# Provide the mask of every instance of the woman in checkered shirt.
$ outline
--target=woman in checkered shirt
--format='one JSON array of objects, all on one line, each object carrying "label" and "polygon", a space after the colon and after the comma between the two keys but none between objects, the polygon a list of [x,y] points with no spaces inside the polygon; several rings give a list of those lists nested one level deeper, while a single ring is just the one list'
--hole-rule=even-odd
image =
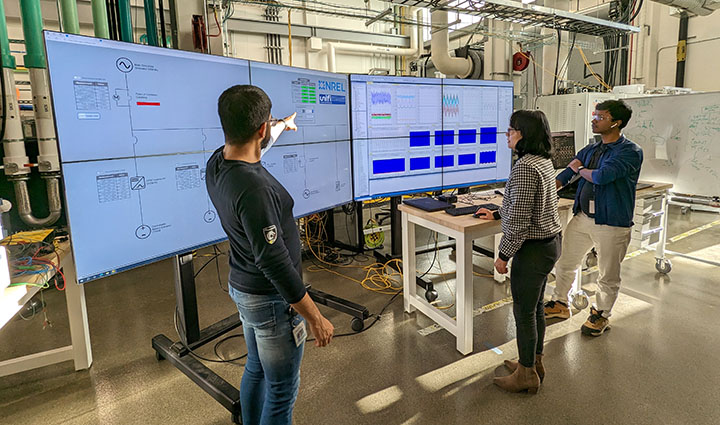
[{"label": "woman in checkered shirt", "polygon": [[513,257],[513,265],[510,275],[514,314],[516,325],[519,362],[506,360],[505,365],[514,372],[510,376],[494,378],[495,384],[510,392],[528,391],[536,394],[544,375],[542,357],[545,329],[543,298],[547,277],[561,253],[561,226],[558,213],[558,200],[555,183],[555,171],[550,158],[551,136],[547,118],[542,111],[519,110],[513,113],[506,135],[508,146],[519,156],[512,168],[505,189],[502,208],[496,213],[481,208],[477,213],[487,219],[501,219],[503,233],[495,266],[498,272],[507,273],[507,262]]}]

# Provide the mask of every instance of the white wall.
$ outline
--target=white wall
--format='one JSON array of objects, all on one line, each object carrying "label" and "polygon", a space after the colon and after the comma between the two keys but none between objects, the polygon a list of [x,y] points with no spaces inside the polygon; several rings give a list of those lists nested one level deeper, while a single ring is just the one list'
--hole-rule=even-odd
[{"label": "white wall", "polygon": [[[633,73],[634,79],[652,87],[674,86],[676,70],[676,49],[679,27],[679,18],[670,15],[671,8],[663,5],[652,3],[652,7],[644,11],[647,26],[644,31],[650,31],[650,35],[645,58],[649,60],[649,66],[642,70],[642,74]],[[685,86],[696,90],[707,91],[720,90],[720,79],[716,78],[720,67],[720,10],[711,15],[691,17],[688,24],[688,40],[687,55],[685,67]]]},{"label": "white wall", "polygon": [[[320,27],[389,34],[393,25],[389,23],[375,23],[366,28],[364,20],[339,17],[322,14],[306,13],[302,11],[292,11],[291,18],[291,23]],[[336,55],[336,62],[337,72],[350,73],[366,73],[372,68],[380,68],[389,69],[392,75],[395,71],[395,57],[387,55],[353,54],[339,51]],[[262,35],[238,32],[230,32],[230,41],[231,55],[235,57],[260,61],[267,61],[267,54],[265,47],[265,37]],[[323,40],[323,50],[319,52],[308,52],[306,39],[293,36],[293,66],[303,67],[320,70],[327,70],[327,43],[335,40]],[[235,4],[235,16],[241,16],[245,19],[264,20],[262,16],[265,6],[245,5]],[[281,36],[283,64],[289,65],[288,36]],[[371,8],[375,10],[381,10],[388,7],[388,3],[373,0],[369,2]],[[364,8],[366,4],[363,0],[347,0],[342,3],[352,7]],[[280,22],[287,24],[287,9],[281,9],[279,14]],[[408,31],[413,30],[412,26],[408,27]]]}]

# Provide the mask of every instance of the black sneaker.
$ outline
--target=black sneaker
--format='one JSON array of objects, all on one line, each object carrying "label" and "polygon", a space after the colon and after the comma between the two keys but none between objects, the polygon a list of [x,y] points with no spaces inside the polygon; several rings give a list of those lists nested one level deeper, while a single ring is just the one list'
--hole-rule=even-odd
[{"label": "black sneaker", "polygon": [[550,318],[554,318],[567,319],[571,317],[571,312],[567,304],[560,301],[549,301],[545,304],[544,309],[545,317],[549,319]]},{"label": "black sneaker", "polygon": [[595,336],[599,336],[605,331],[610,329],[609,320],[601,315],[603,311],[599,311],[591,307],[591,313],[586,322],[582,325],[581,330],[584,335]]}]

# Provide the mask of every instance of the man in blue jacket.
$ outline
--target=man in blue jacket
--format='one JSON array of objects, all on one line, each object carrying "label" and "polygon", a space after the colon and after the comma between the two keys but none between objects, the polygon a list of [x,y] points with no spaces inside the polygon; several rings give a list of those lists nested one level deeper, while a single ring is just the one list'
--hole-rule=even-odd
[{"label": "man in blue jacket", "polygon": [[640,147],[622,135],[621,131],[627,124],[632,114],[631,110],[622,100],[609,100],[598,104],[593,114],[592,129],[594,133],[601,135],[602,141],[591,144],[582,149],[564,171],[558,175],[556,183],[558,188],[566,185],[576,176],[580,178],[573,208],[574,216],[569,223],[563,235],[562,255],[556,264],[556,285],[552,299],[545,306],[546,318],[569,318],[571,314],[568,305],[568,295],[575,277],[575,273],[587,253],[594,247],[598,254],[599,278],[595,304],[588,319],[581,328],[584,335],[599,336],[609,328],[609,317],[618,296],[621,282],[621,263],[625,257],[630,240],[633,221],[636,187],[644,154]]}]

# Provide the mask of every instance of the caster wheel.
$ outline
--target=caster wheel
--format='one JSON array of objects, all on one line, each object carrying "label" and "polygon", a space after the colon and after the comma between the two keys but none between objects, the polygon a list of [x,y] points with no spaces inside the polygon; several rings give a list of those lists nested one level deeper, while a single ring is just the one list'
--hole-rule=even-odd
[{"label": "caster wheel", "polygon": [[438,293],[436,290],[432,289],[431,290],[427,290],[425,293],[425,297],[428,302],[432,302],[436,300],[438,297]]},{"label": "caster wheel", "polygon": [[657,271],[663,274],[669,274],[672,269],[672,264],[670,260],[666,259],[658,259],[655,266]]},{"label": "caster wheel", "polygon": [[353,331],[358,332],[362,331],[364,328],[364,321],[359,318],[356,317],[352,319],[351,323],[351,327]]},{"label": "caster wheel", "polygon": [[165,359],[164,358],[160,353],[156,351],[155,353],[155,357],[157,361],[161,361]]},{"label": "caster wheel", "polygon": [[231,413],[231,419],[232,423],[237,424],[242,424],[242,420],[240,415],[238,414],[233,413],[232,415]]},{"label": "caster wheel", "polygon": [[589,298],[585,292],[581,291],[573,297],[572,302],[573,307],[574,307],[579,310],[583,310],[589,306]]},{"label": "caster wheel", "polygon": [[688,207],[682,207],[681,209],[681,213],[682,215],[686,215],[688,213],[689,209]]},{"label": "caster wheel", "polygon": [[585,263],[587,267],[587,268],[591,268],[597,266],[598,262],[598,259],[596,251],[592,251],[587,255]]}]

